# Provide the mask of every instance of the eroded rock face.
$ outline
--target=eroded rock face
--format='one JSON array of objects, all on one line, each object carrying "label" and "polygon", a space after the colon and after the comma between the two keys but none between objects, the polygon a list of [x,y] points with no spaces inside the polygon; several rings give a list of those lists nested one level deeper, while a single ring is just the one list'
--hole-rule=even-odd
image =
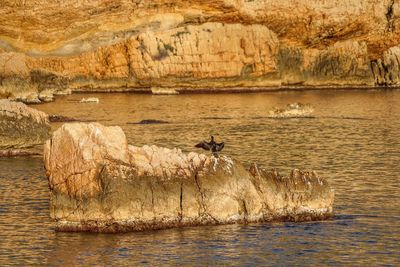
[{"label": "eroded rock face", "polygon": [[391,47],[391,48],[384,52],[383,56],[375,61],[373,61],[371,66],[374,74],[376,84],[381,85],[396,85],[400,84],[400,46]]},{"label": "eroded rock face", "polygon": [[0,52],[0,98],[7,98],[23,102],[29,104],[34,104],[53,101],[53,94],[66,90],[68,82],[68,78],[63,76],[39,67],[32,68],[28,65],[29,57],[22,53],[10,52]]},{"label": "eroded rock face", "polygon": [[137,231],[148,229],[158,229],[191,225],[218,224],[280,220],[307,220],[327,218],[332,215],[334,194],[327,182],[313,173],[294,171],[289,178],[283,178],[276,173],[260,170],[254,165],[249,173],[241,163],[226,156],[217,158],[191,152],[187,155],[178,149],[170,149],[153,146],[136,147],[127,144],[126,137],[120,127],[105,127],[99,124],[69,123],[59,128],[45,145],[44,154],[45,166],[51,192],[51,217],[57,221],[56,229],[62,231],[87,231],[104,232]]},{"label": "eroded rock face", "polygon": [[226,0],[210,1],[130,1],[126,0],[108,1],[62,1],[27,0],[21,2],[3,1],[0,19],[0,95],[8,95],[20,91],[63,90],[68,87],[77,90],[140,90],[155,87],[186,89],[237,87],[245,88],[291,86],[369,86],[384,84],[399,84],[396,79],[382,80],[382,72],[399,73],[390,62],[374,65],[377,60],[384,60],[384,52],[400,44],[399,5],[398,0],[342,0],[320,1],[292,0],[270,1],[261,0],[247,1],[230,1]]},{"label": "eroded rock face", "polygon": [[0,100],[0,150],[4,150],[17,149],[16,151],[3,152],[4,155],[8,154],[13,155],[20,149],[33,147],[44,143],[50,136],[50,127],[48,117],[45,113],[28,107],[22,103],[12,102],[8,100]]}]

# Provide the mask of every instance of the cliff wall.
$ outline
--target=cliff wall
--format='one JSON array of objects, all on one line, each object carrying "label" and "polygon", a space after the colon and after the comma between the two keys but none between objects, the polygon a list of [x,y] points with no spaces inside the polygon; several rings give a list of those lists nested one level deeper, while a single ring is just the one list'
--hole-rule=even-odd
[{"label": "cliff wall", "polygon": [[79,0],[57,1],[29,0],[12,1],[4,0],[0,9],[0,93],[7,96],[17,91],[32,91],[73,89],[114,88],[138,89],[153,86],[171,86],[179,88],[266,87],[295,86],[357,86],[398,85],[398,69],[397,52],[400,41],[399,17],[400,9],[398,0],[318,0],[314,1],[296,0],[236,0],[194,1],[142,0],[92,1]]}]

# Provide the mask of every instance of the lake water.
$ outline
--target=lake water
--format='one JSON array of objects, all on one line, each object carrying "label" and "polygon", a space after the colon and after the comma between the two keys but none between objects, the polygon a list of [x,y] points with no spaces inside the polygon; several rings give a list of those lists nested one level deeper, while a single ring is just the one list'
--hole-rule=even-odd
[{"label": "lake water", "polygon": [[[118,265],[219,265],[240,266],[261,265],[265,266],[312,265],[395,266],[400,264],[400,90],[386,91],[320,91],[237,94],[158,96],[130,94],[103,94],[91,95],[100,98],[100,104],[81,104],[78,100],[89,95],[79,94],[58,98],[55,102],[34,107],[51,114],[63,115],[110,125],[118,125],[123,128],[131,144],[137,145],[154,144],[169,147],[179,147],[186,151],[198,151],[192,145],[212,134],[220,141],[225,141],[226,145],[223,152],[239,159],[247,165],[255,161],[265,168],[275,168],[287,175],[292,168],[313,169],[329,181],[336,191],[334,211],[336,215],[332,220],[302,223],[276,223],[198,227],[119,234],[57,233],[49,216],[48,203],[49,192],[41,158],[26,158],[0,159],[0,265]],[[299,119],[267,119],[268,110],[276,106],[281,107],[294,102],[309,103],[315,107],[315,118]],[[129,124],[146,119],[159,119],[170,123],[151,125]],[[59,128],[59,124],[53,124],[53,129]]]}]

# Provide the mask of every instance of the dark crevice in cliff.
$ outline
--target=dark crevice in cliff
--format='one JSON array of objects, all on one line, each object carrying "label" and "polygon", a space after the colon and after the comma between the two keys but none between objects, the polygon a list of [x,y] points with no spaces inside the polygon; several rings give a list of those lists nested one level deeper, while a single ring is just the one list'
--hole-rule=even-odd
[{"label": "dark crevice in cliff", "polygon": [[195,182],[199,192],[201,199],[201,203],[200,203],[202,211],[201,212],[201,213],[205,212],[204,202],[204,198],[202,193],[200,185],[199,185],[197,173],[196,173],[194,177],[195,178]]},{"label": "dark crevice in cliff", "polygon": [[124,53],[125,51],[124,55],[126,59],[127,63],[128,73],[128,77],[132,77],[133,75],[133,70],[132,63],[130,57],[130,53],[128,45],[125,42],[124,47]]},{"label": "dark crevice in cliff", "polygon": [[392,81],[390,74],[389,66],[387,66],[379,59],[377,60],[372,60],[370,63],[371,68],[372,72],[375,82],[376,85],[381,86],[386,86],[391,85]]},{"label": "dark crevice in cliff", "polygon": [[152,183],[149,184],[149,185],[151,196],[151,207],[153,214],[155,220],[156,215],[154,201],[154,188]]},{"label": "dark crevice in cliff", "polygon": [[105,180],[104,178],[106,174],[105,173],[107,165],[108,164],[103,164],[100,168],[99,173],[98,171],[99,182],[101,190],[101,200],[103,201],[105,199],[106,195],[106,193],[109,189],[109,182],[106,182],[106,178]]},{"label": "dark crevice in cliff", "polygon": [[240,212],[240,214],[243,214],[243,218],[244,222],[247,222],[248,212],[245,200],[241,199],[240,201],[239,199],[239,204],[241,209]]},{"label": "dark crevice in cliff", "polygon": [[391,0],[387,8],[386,19],[387,17],[387,30],[390,32],[394,32],[395,28],[394,21],[394,0]]},{"label": "dark crevice in cliff", "polygon": [[194,177],[196,185],[200,195],[200,202],[199,204],[200,208],[199,213],[199,217],[201,217],[208,220],[211,219],[215,225],[220,223],[219,220],[214,217],[209,213],[207,212],[207,208],[205,202],[205,195],[203,191],[201,189],[200,184],[198,180],[198,177],[197,172]]},{"label": "dark crevice in cliff", "polygon": [[181,182],[180,191],[180,207],[179,220],[181,223],[183,216],[183,185]]}]

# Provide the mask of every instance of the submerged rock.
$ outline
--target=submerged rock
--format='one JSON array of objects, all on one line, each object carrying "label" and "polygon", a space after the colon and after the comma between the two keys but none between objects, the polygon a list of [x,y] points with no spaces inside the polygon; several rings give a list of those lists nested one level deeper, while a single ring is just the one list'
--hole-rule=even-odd
[{"label": "submerged rock", "polygon": [[52,122],[74,122],[78,121],[77,119],[70,117],[59,115],[49,115],[49,121]]},{"label": "submerged rock", "polygon": [[130,124],[165,124],[169,123],[169,122],[161,120],[151,119],[144,119],[146,120],[142,120],[138,122],[132,123],[127,123]]},{"label": "submerged rock", "polygon": [[269,111],[269,113],[268,117],[273,118],[293,118],[310,117],[314,110],[314,108],[308,104],[294,103],[290,104],[289,104],[284,108],[274,108],[273,110]]},{"label": "submerged rock", "polygon": [[27,148],[42,144],[50,137],[50,127],[48,117],[45,113],[29,107],[22,103],[18,103],[2,99],[0,103],[0,150],[5,150]]},{"label": "submerged rock", "polygon": [[126,137],[120,127],[106,127],[96,123],[70,123],[59,128],[45,144],[44,153],[45,167],[51,193],[50,210],[51,216],[56,222],[56,231],[82,231],[105,232],[136,231],[195,225],[255,222],[282,220],[300,221],[326,218],[332,215],[334,194],[328,183],[314,173],[294,171],[289,178],[283,178],[276,173],[270,173],[253,166],[250,172],[239,162],[227,156],[216,158],[192,152],[185,154],[181,150],[150,146],[137,147],[128,145]]}]

